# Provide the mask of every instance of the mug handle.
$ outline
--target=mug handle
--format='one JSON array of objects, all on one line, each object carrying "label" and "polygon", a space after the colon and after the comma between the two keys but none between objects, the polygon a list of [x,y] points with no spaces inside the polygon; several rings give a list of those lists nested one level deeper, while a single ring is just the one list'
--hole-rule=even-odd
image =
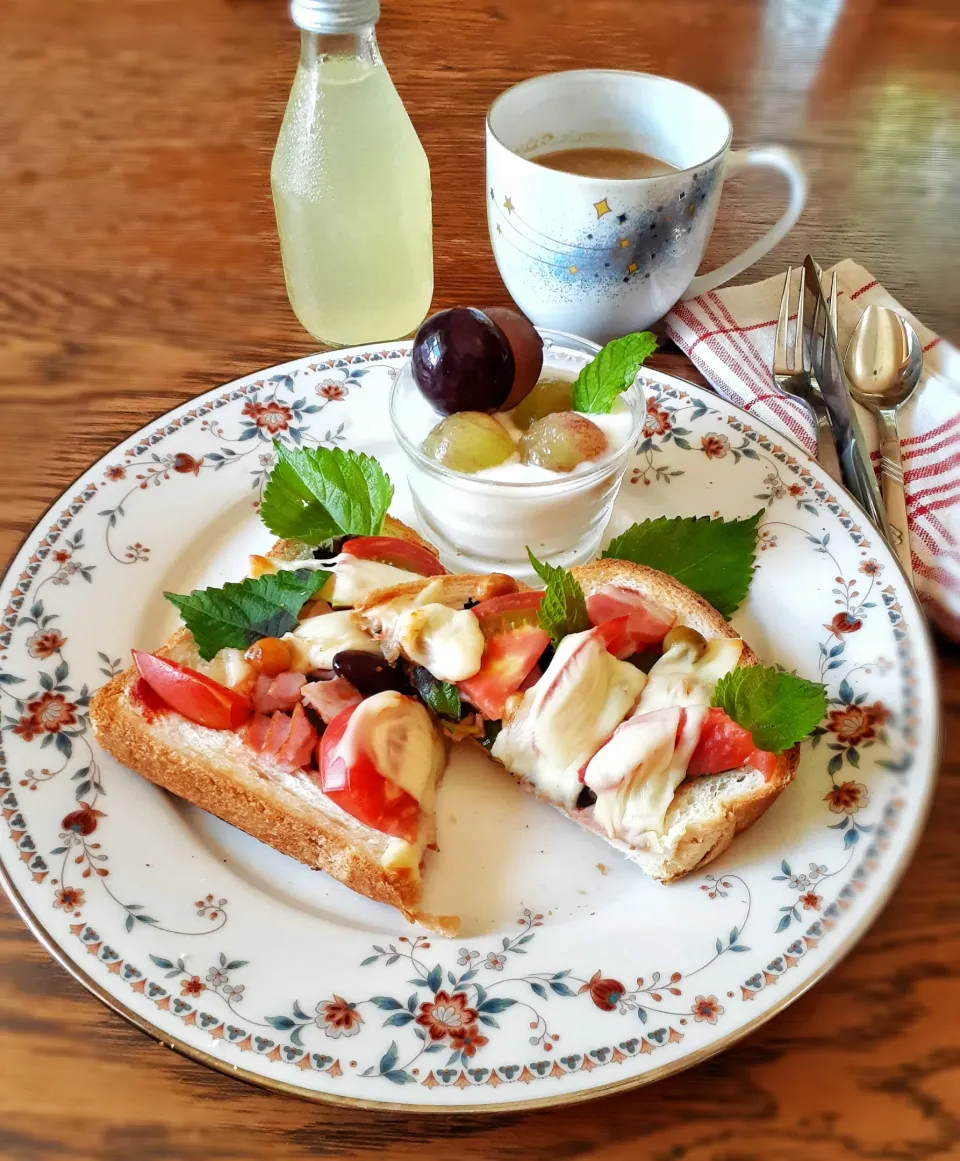
[{"label": "mug handle", "polygon": [[789,231],[799,219],[806,200],[808,184],[805,171],[798,157],[785,147],[769,146],[729,152],[725,165],[724,180],[750,167],[761,167],[774,169],[784,174],[789,184],[789,199],[787,208],[773,227],[738,255],[711,272],[695,277],[681,297],[687,300],[716,288],[749,267],[774,247]]}]

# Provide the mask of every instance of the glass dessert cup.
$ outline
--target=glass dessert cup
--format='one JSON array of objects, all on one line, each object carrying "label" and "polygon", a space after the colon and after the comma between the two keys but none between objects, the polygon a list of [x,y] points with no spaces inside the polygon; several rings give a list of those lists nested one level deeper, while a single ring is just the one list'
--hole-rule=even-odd
[{"label": "glass dessert cup", "polygon": [[[539,559],[569,568],[595,557],[644,421],[645,401],[642,387],[636,383],[620,396],[629,413],[629,434],[598,461],[587,461],[568,473],[547,473],[541,469],[518,470],[517,475],[530,474],[532,479],[501,479],[455,472],[425,455],[421,446],[429,427],[443,417],[432,412],[432,423],[425,418],[428,405],[415,385],[408,360],[402,367],[391,390],[389,408],[391,424],[406,461],[406,472],[416,514],[425,537],[439,549],[443,564],[453,572],[506,572],[518,579],[539,584],[527,557],[528,546]],[[542,377],[573,379],[600,349],[595,343],[571,335],[537,328],[544,342]]]}]

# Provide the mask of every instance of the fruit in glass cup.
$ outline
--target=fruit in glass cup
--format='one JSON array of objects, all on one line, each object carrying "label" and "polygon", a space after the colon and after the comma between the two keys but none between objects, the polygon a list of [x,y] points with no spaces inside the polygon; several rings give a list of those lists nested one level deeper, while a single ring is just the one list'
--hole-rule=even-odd
[{"label": "fruit in glass cup", "polygon": [[515,427],[525,432],[533,422],[553,413],[571,411],[573,383],[567,380],[549,378],[539,381],[530,392],[510,413],[510,418]]},{"label": "fruit in glass cup", "polygon": [[499,465],[514,455],[516,450],[510,434],[493,416],[477,411],[463,411],[447,416],[427,435],[423,445],[424,452],[439,463],[455,471],[472,473]]},{"label": "fruit in glass cup", "polygon": [[568,472],[584,461],[597,459],[606,452],[608,445],[606,437],[597,425],[585,416],[572,411],[562,411],[539,418],[530,425],[519,441],[519,449],[522,462],[555,471]]},{"label": "fruit in glass cup", "polygon": [[420,391],[440,413],[448,415],[462,411],[491,412],[517,404],[537,382],[542,366],[542,340],[525,317],[506,308],[491,308],[489,312],[471,308],[452,308],[434,314],[421,325],[415,337],[411,355],[412,372]]}]

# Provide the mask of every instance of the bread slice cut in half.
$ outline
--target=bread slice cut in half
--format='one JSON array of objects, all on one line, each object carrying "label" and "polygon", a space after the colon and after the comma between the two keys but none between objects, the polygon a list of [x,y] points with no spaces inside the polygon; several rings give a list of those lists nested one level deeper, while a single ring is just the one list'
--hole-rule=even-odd
[{"label": "bread slice cut in half", "polygon": [[[356,892],[394,907],[411,920],[441,931],[456,931],[457,917],[424,915],[419,909],[422,895],[421,866],[425,850],[435,842],[435,803],[423,801],[418,842],[403,843],[357,821],[320,790],[313,771],[289,769],[247,745],[242,732],[205,728],[145,697],[138,670],[133,666],[100,688],[91,701],[90,716],[97,741],[115,758],[160,787],[209,812],[312,868],[323,870]],[[443,575],[403,584],[400,595],[408,601],[432,584],[433,598],[458,606],[483,599],[492,592],[515,591],[516,583],[506,577]],[[214,664],[201,659],[191,633],[181,628],[155,654],[206,674]],[[286,540],[273,547],[269,557],[291,563],[313,558],[312,548]],[[385,531],[429,548],[413,530],[388,517]],[[370,604],[397,599],[397,592],[372,593]],[[436,724],[431,725],[445,748],[449,744]]]},{"label": "bread slice cut in half", "polygon": [[[794,778],[800,756],[797,746],[778,755],[767,773],[746,766],[727,772],[682,779],[676,787],[659,828],[635,837],[631,844],[611,836],[598,819],[593,805],[559,804],[556,793],[512,769],[521,785],[563,812],[587,830],[602,837],[653,878],[666,882],[700,869],[725,851],[735,836],[749,827],[764,813]],[[739,641],[738,635],[718,611],[676,579],[653,568],[606,558],[572,570],[588,599],[610,585],[646,597],[676,614],[676,624],[695,630],[709,643],[721,639]],[[514,719],[506,722],[492,754],[511,769],[510,730],[518,728]],[[744,642],[736,664],[742,666],[758,664],[756,654]],[[625,705],[632,699],[625,693]]]},{"label": "bread slice cut in half", "polygon": [[[362,824],[332,802],[305,771],[291,771],[251,749],[240,732],[205,728],[174,712],[159,712],[138,693],[139,672],[132,667],[103,686],[92,699],[90,714],[97,741],[119,761],[162,788],[207,811],[312,868],[323,870],[360,894],[395,907],[411,920],[430,921],[430,917],[417,915],[421,895],[420,864],[423,849],[433,840],[433,817],[423,817],[421,840],[409,861],[398,841]],[[209,666],[200,658],[190,633],[181,629],[155,653],[202,672]],[[435,926],[451,926],[450,920],[439,919]]]}]

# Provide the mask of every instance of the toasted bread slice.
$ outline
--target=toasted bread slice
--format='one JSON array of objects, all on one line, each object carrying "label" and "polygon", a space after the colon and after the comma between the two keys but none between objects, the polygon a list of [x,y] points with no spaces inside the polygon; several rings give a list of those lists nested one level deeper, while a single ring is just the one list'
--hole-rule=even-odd
[{"label": "toasted bread slice", "polygon": [[[211,813],[308,866],[325,871],[356,892],[399,909],[407,918],[441,930],[456,931],[455,917],[431,917],[420,913],[421,883],[418,855],[411,865],[397,864],[395,840],[362,824],[331,802],[305,773],[281,770],[269,757],[254,752],[237,733],[200,727],[175,712],[155,712],[134,694],[138,672],[132,667],[101,688],[91,700],[90,715],[97,741],[118,760],[157,785]],[[156,653],[203,672],[206,668],[187,629],[180,629]],[[423,820],[419,848],[434,841],[433,819]]]},{"label": "toasted bread slice", "polygon": [[[744,769],[685,780],[680,784],[666,815],[663,835],[650,834],[646,847],[641,849],[610,838],[593,819],[591,811],[562,811],[588,831],[601,836],[654,879],[669,881],[701,869],[727,849],[735,836],[754,823],[770,806],[793,779],[799,760],[798,746],[779,755],[774,773],[767,780],[759,771]],[[719,637],[735,638],[739,637],[722,615],[698,595],[672,577],[653,568],[612,559],[604,559],[572,570],[588,597],[610,583],[640,593],[677,612],[677,624],[695,629],[707,640]],[[758,664],[757,656],[745,643],[738,665]],[[532,790],[530,784],[520,780],[525,789]]]},{"label": "toasted bread slice", "polygon": [[[238,734],[201,727],[173,712],[154,712],[134,693],[139,672],[132,667],[101,688],[91,700],[90,717],[98,742],[114,757],[164,789],[213,814],[310,867],[323,870],[360,894],[395,907],[409,919],[440,931],[456,931],[456,916],[429,916],[419,911],[421,894],[420,857],[414,854],[412,863],[398,856],[396,841],[360,823],[323,795],[306,773],[283,771],[268,757],[251,750]],[[435,599],[459,605],[517,587],[510,577],[445,576],[410,582],[372,595],[371,603],[396,597],[398,590],[414,595],[430,584],[437,586]],[[181,628],[156,653],[204,673],[210,665],[200,657],[191,633]],[[278,541],[270,555],[291,562],[313,555],[310,547],[295,541]],[[431,549],[412,529],[387,517],[389,532]],[[420,831],[419,854],[435,840],[434,819],[426,819]]]}]

